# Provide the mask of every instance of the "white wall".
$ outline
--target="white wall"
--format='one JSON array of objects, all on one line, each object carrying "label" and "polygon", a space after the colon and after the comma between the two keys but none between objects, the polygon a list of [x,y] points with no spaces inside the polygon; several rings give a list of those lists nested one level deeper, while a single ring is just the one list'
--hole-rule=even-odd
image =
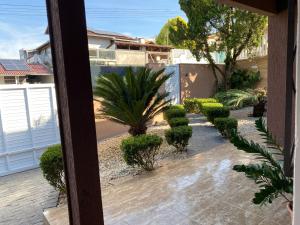
[{"label": "white wall", "polygon": [[[92,37],[88,37],[88,42],[89,48],[106,48],[110,46],[111,44],[111,40],[109,39],[105,39]],[[115,46],[113,44],[110,48],[110,49],[114,49]]]}]

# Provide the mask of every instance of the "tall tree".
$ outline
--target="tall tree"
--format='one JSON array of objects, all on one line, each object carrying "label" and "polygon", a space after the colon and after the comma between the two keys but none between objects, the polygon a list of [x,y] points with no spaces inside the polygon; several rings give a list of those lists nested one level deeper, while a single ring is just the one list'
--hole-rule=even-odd
[{"label": "tall tree", "polygon": [[178,16],[178,17],[173,18],[168,20],[164,25],[160,31],[160,32],[156,38],[156,43],[162,45],[167,45],[179,48],[187,48],[181,43],[173,43],[171,39],[170,38],[170,27],[173,27],[173,29],[176,27],[177,23],[177,21],[184,21],[184,19]]},{"label": "tall tree", "polygon": [[[216,85],[219,86],[217,71],[222,75],[225,90],[230,88],[229,79],[231,74],[235,68],[238,56],[246,49],[250,51],[259,45],[267,25],[267,18],[251,12],[234,8],[219,4],[214,0],[179,0],[181,8],[185,13],[188,19],[188,23],[178,18],[175,24],[170,26],[170,38],[173,43],[187,46],[198,60],[205,58],[210,64],[214,73],[216,81]],[[216,62],[212,55],[212,52],[225,53],[225,69],[222,69]],[[213,36],[213,41],[211,41]]]}]

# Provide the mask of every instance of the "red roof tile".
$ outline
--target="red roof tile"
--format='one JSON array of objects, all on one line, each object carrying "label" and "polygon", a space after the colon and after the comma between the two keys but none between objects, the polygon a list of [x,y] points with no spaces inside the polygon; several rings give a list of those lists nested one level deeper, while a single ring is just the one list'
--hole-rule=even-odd
[{"label": "red roof tile", "polygon": [[30,70],[5,70],[3,66],[0,63],[0,75],[4,75],[9,76],[9,75],[13,76],[17,76],[34,75],[52,75],[51,71],[44,65],[40,64],[28,64]]}]

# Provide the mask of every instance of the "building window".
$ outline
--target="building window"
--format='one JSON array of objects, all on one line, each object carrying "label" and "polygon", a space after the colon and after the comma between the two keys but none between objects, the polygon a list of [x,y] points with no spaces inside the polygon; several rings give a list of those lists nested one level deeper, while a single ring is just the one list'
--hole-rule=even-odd
[{"label": "building window", "polygon": [[98,57],[97,54],[97,49],[89,49],[89,57],[93,58],[97,58]]},{"label": "building window", "polygon": [[4,76],[4,83],[7,84],[16,84],[16,80],[15,76]]}]

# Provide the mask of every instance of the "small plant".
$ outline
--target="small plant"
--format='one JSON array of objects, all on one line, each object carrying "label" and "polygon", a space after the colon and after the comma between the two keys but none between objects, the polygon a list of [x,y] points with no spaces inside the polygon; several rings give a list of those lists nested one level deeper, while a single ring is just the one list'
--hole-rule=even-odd
[{"label": "small plant", "polygon": [[290,200],[288,196],[293,194],[293,178],[287,177],[284,172],[282,161],[283,161],[283,151],[273,138],[271,133],[267,129],[265,123],[261,117],[260,119],[255,122],[256,128],[264,139],[267,147],[261,145],[252,141],[247,140],[236,132],[233,131],[231,141],[237,148],[239,150],[245,151],[247,153],[254,154],[261,163],[250,164],[246,165],[235,165],[233,168],[235,171],[244,173],[247,177],[255,181],[255,183],[259,186],[260,190],[254,194],[255,196],[252,201],[255,204],[263,205],[268,203],[272,203],[274,199],[278,198],[280,196],[284,198],[290,205],[292,202],[291,198]]},{"label": "small plant", "polygon": [[206,109],[205,110],[205,114],[209,122],[214,123],[214,119],[220,117],[228,117],[230,114],[230,110],[226,107],[210,107]]},{"label": "small plant", "polygon": [[198,105],[195,98],[186,98],[188,99],[184,99],[184,107],[186,111],[186,112],[191,113],[197,113],[199,112]]},{"label": "small plant", "polygon": [[180,117],[185,117],[186,115],[186,113],[184,109],[176,108],[169,108],[171,109],[167,109],[164,113],[164,117],[167,121],[173,118]]},{"label": "small plant", "polygon": [[61,145],[56,145],[49,147],[42,155],[40,159],[40,166],[43,173],[43,175],[48,182],[57,190],[62,193],[66,193],[66,185],[64,180],[63,159],[61,147]]},{"label": "small plant", "polygon": [[226,92],[219,92],[215,95],[215,99],[216,98],[226,106],[232,109],[237,109],[242,108],[248,106],[252,106],[256,104],[261,100],[266,98],[266,92],[261,90],[254,90],[250,89],[244,90],[231,89]]},{"label": "small plant", "polygon": [[182,152],[187,150],[186,147],[188,144],[189,140],[192,136],[192,127],[188,126],[178,126],[180,127],[175,127],[165,131],[165,136],[168,144],[173,145],[178,151]]},{"label": "small plant", "polygon": [[235,131],[237,131],[238,124],[237,119],[233,118],[227,118],[222,117],[220,118],[215,118],[214,120],[214,124],[217,129],[218,129],[222,136],[226,137],[230,137],[232,132]]},{"label": "small plant", "polygon": [[261,76],[259,71],[255,72],[256,71],[236,69],[231,75],[230,78],[230,84],[232,89],[243,89],[254,88],[257,83],[261,80]]},{"label": "small plant", "polygon": [[168,121],[168,122],[171,127],[186,126],[187,126],[189,122],[188,118],[182,117],[176,117],[178,118],[173,118]]},{"label": "small plant", "polygon": [[150,171],[154,169],[155,158],[162,143],[162,138],[156,135],[151,135],[143,134],[145,135],[134,136],[123,140],[121,146],[121,150],[123,151],[123,155],[124,159],[128,165],[133,166],[137,165],[138,166],[142,167],[145,171]]}]

